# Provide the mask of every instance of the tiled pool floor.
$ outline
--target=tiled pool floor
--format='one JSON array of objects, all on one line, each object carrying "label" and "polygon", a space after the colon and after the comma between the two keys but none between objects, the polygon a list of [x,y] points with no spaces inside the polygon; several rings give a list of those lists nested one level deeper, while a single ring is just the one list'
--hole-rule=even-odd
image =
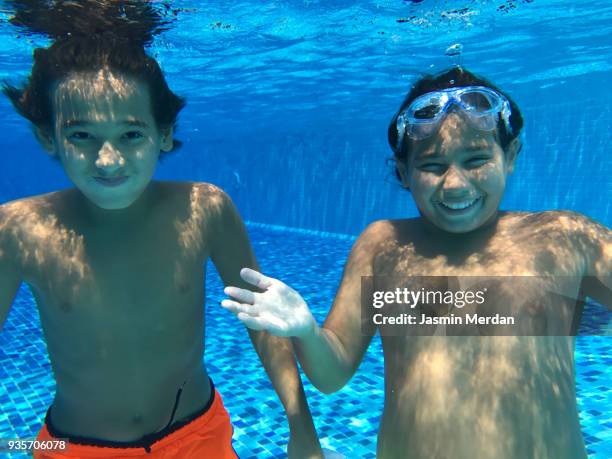
[{"label": "tiled pool floor", "polygon": [[[207,276],[207,327],[206,360],[208,369],[223,397],[234,424],[234,446],[241,458],[284,458],[288,435],[286,418],[245,332],[232,316],[218,305],[223,296],[220,280],[211,267]],[[54,384],[35,306],[27,288],[22,287],[0,336],[0,438],[31,438],[37,434],[54,393]],[[342,391],[328,396],[321,394],[303,378],[308,399],[323,446],[342,453],[348,458],[375,458],[376,436],[383,404],[383,363],[380,339],[375,338],[357,374]],[[305,295],[319,321],[324,318],[339,282],[343,266],[351,246],[350,238],[325,237],[301,232],[286,232],[251,224],[249,230],[260,264],[267,274],[279,277]],[[581,425],[590,458],[612,459],[612,374],[611,337],[578,336],[576,348],[576,381]],[[607,318],[609,313],[590,308],[589,314]],[[6,457],[25,457],[14,454]]]}]

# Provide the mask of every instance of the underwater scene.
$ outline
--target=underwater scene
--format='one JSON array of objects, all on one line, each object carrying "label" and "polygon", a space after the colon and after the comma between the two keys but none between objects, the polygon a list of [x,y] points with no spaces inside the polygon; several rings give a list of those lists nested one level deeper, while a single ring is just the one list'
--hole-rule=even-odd
[{"label": "underwater scene", "polygon": [[[467,141],[487,138],[502,153],[516,145],[516,157],[502,181],[484,184],[473,165],[452,177],[475,177],[476,189],[498,195],[502,212],[570,211],[588,217],[585,232],[600,249],[594,271],[593,296],[588,289],[572,349],[558,363],[568,385],[529,375],[510,352],[503,358],[503,373],[495,383],[486,381],[502,364],[492,359],[475,373],[463,373],[445,359],[454,352],[442,347],[422,359],[394,350],[398,340],[381,332],[367,342],[353,376],[328,392],[310,379],[324,380],[295,337],[300,377],[324,458],[562,457],[612,458],[612,359],[610,286],[612,203],[612,40],[612,4],[593,0],[389,0],[350,2],[342,0],[121,2],[83,1],[4,1],[0,3],[0,78],[7,87],[22,88],[32,71],[34,49],[79,38],[76,32],[49,32],[64,7],[78,18],[81,10],[119,4],[117,24],[151,21],[151,10],[162,19],[150,37],[141,40],[146,53],[158,63],[172,92],[185,100],[171,132],[175,147],[165,149],[163,130],[159,130],[160,159],[147,165],[154,180],[165,182],[207,182],[226,192],[244,223],[254,258],[245,255],[243,267],[255,258],[262,273],[283,282],[300,294],[320,329],[345,326],[340,311],[352,270],[344,270],[356,240],[376,221],[433,217],[432,222],[476,221],[481,195],[425,204],[417,197],[448,173],[439,163],[417,163],[419,173],[396,167],[406,149],[437,142],[438,153],[452,150],[460,132],[467,139],[457,151],[470,150]],[[194,336],[205,346],[202,361],[229,414],[232,454],[176,453],[181,457],[285,458],[292,434],[276,385],[264,368],[240,319],[220,303],[230,295],[223,288],[241,281],[225,273],[247,250],[216,253],[234,233],[226,225],[203,257],[205,267],[183,274],[199,244],[182,222],[166,226],[160,216],[150,238],[122,229],[108,235],[92,231],[105,245],[92,251],[109,260],[140,260],[115,271],[128,293],[111,295],[115,304],[132,297],[135,306],[166,301],[175,310],[181,307],[162,286],[164,278],[196,280],[187,296],[205,308],[167,323],[188,330],[172,339],[182,343]],[[74,388],[70,368],[90,367],[78,359],[95,353],[105,338],[112,350],[113,328],[138,327],[141,322],[122,312],[89,342],[94,320],[102,330],[105,314],[90,314],[91,323],[66,341],[52,331],[75,328],[40,303],[53,303],[51,292],[79,292],[78,283],[89,284],[79,257],[90,249],[86,237],[61,246],[49,223],[58,226],[62,215],[30,224],[14,255],[0,245],[0,296],[0,458],[33,457],[13,444],[18,440],[35,440],[42,428],[60,382]],[[69,149],[37,129],[37,110],[17,112],[14,100],[0,97],[1,138],[0,197],[0,236],[0,244],[19,233],[10,221],[27,221],[40,210],[10,204],[23,198],[76,188],[102,209],[94,184],[80,186],[77,159],[69,160]],[[421,91],[436,115],[422,114],[406,96],[418,80],[462,68],[495,85],[492,97],[477,83],[462,84],[492,105],[484,108],[449,85]],[[562,219],[524,233],[510,229],[503,236],[520,240],[497,256],[515,266],[538,250],[536,242],[561,245],[557,231],[575,224]],[[162,266],[147,241],[159,241],[174,228],[184,232],[176,246],[186,250],[183,267]],[[566,249],[537,254],[544,277],[553,258],[565,269],[591,247],[582,238],[569,238]],[[492,396],[474,397],[470,406],[460,405],[457,394],[429,377],[447,382],[454,373]],[[43,277],[29,271],[10,285],[10,266],[21,257],[41,261]],[[537,412],[556,403],[536,399],[527,410],[526,393],[576,400],[576,405]],[[183,387],[161,379],[149,382],[174,387],[161,412],[175,415]],[[552,346],[520,353],[528,363],[563,353]],[[122,152],[96,148],[95,168],[107,168]],[[156,345],[142,343],[143,360],[163,362],[166,354]],[[67,116],[56,81],[56,99],[50,100],[49,116]],[[575,432],[554,432],[563,416],[578,418]],[[97,176],[104,193],[120,193],[123,184]],[[52,362],[52,352],[69,354],[69,347],[79,348],[70,364]],[[192,190],[190,204],[169,204],[181,215],[198,204]],[[80,132],[64,144],[79,149],[88,141]],[[139,277],[132,268],[159,267],[156,275]],[[135,17],[130,5],[141,3],[153,9]],[[144,312],[142,326],[159,324],[153,313]],[[135,346],[124,355],[137,361],[138,340],[124,340]],[[522,124],[519,129],[506,111],[520,110]],[[122,373],[126,381],[138,380],[137,366]],[[515,271],[488,269],[488,276],[517,275]],[[48,288],[63,272],[83,271]],[[108,441],[127,442],[136,437],[122,438],[109,429]],[[423,392],[401,387],[397,373]],[[481,443],[469,445],[472,431],[483,432]],[[416,361],[412,376],[399,360]],[[502,124],[509,133],[508,143],[496,134]],[[433,243],[432,252],[442,257],[444,244]],[[76,200],[65,207],[69,216],[79,208]],[[512,410],[515,402],[522,407],[505,418],[497,413]],[[99,396],[94,387],[87,395],[96,405]],[[550,336],[507,337],[547,341]],[[495,396],[495,391],[515,391],[505,399]],[[215,217],[205,214],[198,222],[204,226]],[[182,396],[197,403],[186,385]],[[313,457],[294,450],[288,457]],[[70,52],[57,59],[70,65]],[[131,148],[140,140],[129,137],[126,144]],[[332,303],[340,312],[331,320]],[[485,123],[494,110],[494,125]],[[44,262],[55,255],[58,265]],[[40,455],[35,457],[96,457]]]}]

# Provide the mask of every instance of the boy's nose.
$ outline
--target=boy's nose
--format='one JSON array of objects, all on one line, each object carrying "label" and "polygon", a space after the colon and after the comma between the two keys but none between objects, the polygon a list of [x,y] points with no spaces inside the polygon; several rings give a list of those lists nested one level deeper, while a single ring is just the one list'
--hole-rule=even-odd
[{"label": "boy's nose", "polygon": [[103,169],[111,172],[117,169],[123,168],[125,164],[125,160],[118,150],[115,149],[109,142],[105,142],[99,150],[98,157],[95,162],[95,166],[100,169]]},{"label": "boy's nose", "polygon": [[442,187],[445,194],[450,193],[455,193],[459,194],[469,188],[469,182],[467,178],[462,171],[457,168],[452,164],[447,170],[443,178]]}]

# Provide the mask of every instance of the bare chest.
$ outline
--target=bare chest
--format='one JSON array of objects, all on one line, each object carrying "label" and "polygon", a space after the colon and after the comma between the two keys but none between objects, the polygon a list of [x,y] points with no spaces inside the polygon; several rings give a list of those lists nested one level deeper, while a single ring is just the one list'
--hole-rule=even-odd
[{"label": "bare chest", "polygon": [[86,311],[104,303],[106,310],[112,310],[114,305],[130,305],[134,308],[144,305],[184,297],[195,291],[202,280],[203,266],[208,255],[205,248],[192,249],[180,244],[176,235],[166,229],[162,229],[157,232],[150,231],[143,234],[127,234],[119,232],[99,233],[82,233],[66,230],[54,234],[48,239],[31,238],[24,259],[26,281],[36,289],[46,305],[57,308],[58,312],[75,313]]},{"label": "bare chest", "polygon": [[[424,390],[454,391],[463,384],[467,392],[460,397],[476,396],[515,390],[522,381],[541,377],[569,383],[566,395],[573,382],[573,339],[571,335],[581,318],[580,287],[583,271],[583,260],[562,238],[552,238],[545,232],[513,228],[494,235],[483,243],[467,243],[462,246],[441,245],[417,240],[382,251],[375,261],[374,272],[379,290],[407,289],[421,295],[417,302],[393,302],[396,312],[414,316],[415,326],[379,327],[383,340],[388,372],[394,375],[391,380],[403,387],[407,377],[423,376],[419,383]],[[510,317],[514,322],[494,321]],[[391,308],[386,315],[396,313]]]},{"label": "bare chest", "polygon": [[144,225],[139,231],[105,230],[81,231],[77,228],[46,223],[44,232],[30,232],[24,244],[23,262],[26,282],[31,286],[36,299],[51,358],[57,357],[68,366],[105,359],[129,362],[131,352],[135,358],[145,350],[149,353],[164,352],[189,347],[203,332],[204,268],[209,251],[205,245],[193,241],[204,241],[206,236],[202,233],[185,238],[175,225]]},{"label": "bare chest", "polygon": [[[378,289],[384,291],[409,288],[414,291],[421,291],[421,297],[416,308],[413,303],[407,312],[438,316],[455,313],[459,316],[470,313],[488,316],[492,314],[523,316],[527,319],[521,330],[509,330],[499,333],[494,329],[485,330],[485,335],[520,335],[568,334],[575,317],[577,302],[581,299],[580,287],[584,270],[584,261],[579,252],[561,237],[551,237],[546,232],[511,228],[497,233],[483,241],[465,241],[460,244],[417,238],[402,244],[390,244],[375,257],[373,270]],[[441,291],[452,296],[448,302],[435,294]],[[424,295],[432,294],[431,301],[425,301]],[[468,332],[464,334],[475,335],[480,334]]]}]

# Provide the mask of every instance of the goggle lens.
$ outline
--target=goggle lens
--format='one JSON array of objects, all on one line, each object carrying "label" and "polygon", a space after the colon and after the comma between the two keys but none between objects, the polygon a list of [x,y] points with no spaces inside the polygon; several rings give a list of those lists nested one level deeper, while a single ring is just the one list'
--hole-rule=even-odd
[{"label": "goggle lens", "polygon": [[429,105],[418,109],[411,115],[416,119],[432,119],[436,117],[440,113],[441,109],[440,105]]},{"label": "goggle lens", "polygon": [[449,98],[446,94],[436,95],[438,94],[427,94],[416,99],[411,105],[409,109],[409,114],[412,119],[422,119],[426,120],[435,118],[443,109],[448,102]]},{"label": "goggle lens", "polygon": [[480,112],[491,110],[494,108],[491,98],[486,94],[482,92],[470,91],[471,92],[466,92],[460,95],[459,99],[466,109],[475,111]]}]

